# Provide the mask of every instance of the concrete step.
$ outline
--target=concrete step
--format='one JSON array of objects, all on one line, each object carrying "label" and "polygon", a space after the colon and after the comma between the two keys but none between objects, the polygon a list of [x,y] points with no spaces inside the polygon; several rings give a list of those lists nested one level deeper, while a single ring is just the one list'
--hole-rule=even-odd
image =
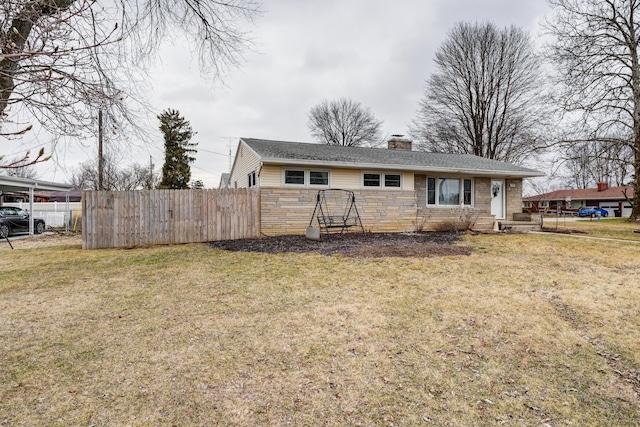
[{"label": "concrete step", "polygon": [[488,231],[493,230],[494,226],[494,217],[492,216],[483,216],[477,218],[473,227],[471,228],[475,231]]},{"label": "concrete step", "polygon": [[524,233],[532,231],[541,231],[541,224],[535,221],[506,221],[502,220],[498,222],[500,231],[506,231],[520,233]]}]

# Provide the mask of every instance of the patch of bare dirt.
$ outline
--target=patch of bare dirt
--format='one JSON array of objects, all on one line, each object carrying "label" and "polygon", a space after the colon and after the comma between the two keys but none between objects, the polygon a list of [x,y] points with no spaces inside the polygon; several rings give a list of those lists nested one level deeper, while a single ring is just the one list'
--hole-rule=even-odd
[{"label": "patch of bare dirt", "polygon": [[[14,236],[9,238],[10,242],[14,249],[26,249],[66,245],[81,245],[82,243],[81,233],[61,233],[56,232],[52,233],[47,233],[30,237],[26,236]],[[11,247],[6,239],[0,239],[0,251],[5,250],[11,250]]]},{"label": "patch of bare dirt", "polygon": [[241,252],[285,253],[316,253],[324,255],[340,254],[346,256],[362,258],[385,257],[431,257],[461,255],[470,255],[472,248],[455,244],[460,240],[460,234],[453,232],[436,231],[430,232],[405,234],[401,233],[385,233],[364,235],[353,233],[342,235],[323,236],[321,241],[308,241],[304,235],[289,235],[227,241],[210,242],[209,246],[213,248]]}]

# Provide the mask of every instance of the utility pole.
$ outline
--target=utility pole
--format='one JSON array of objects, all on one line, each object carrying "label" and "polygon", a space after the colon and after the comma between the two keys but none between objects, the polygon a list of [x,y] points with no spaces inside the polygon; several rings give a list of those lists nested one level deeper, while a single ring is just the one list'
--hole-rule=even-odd
[{"label": "utility pole", "polygon": [[98,163],[98,190],[103,190],[103,172],[104,174],[103,167],[104,167],[103,162],[103,113],[101,108],[98,113],[98,158],[99,156]]},{"label": "utility pole", "polygon": [[154,184],[153,177],[153,160],[151,155],[150,154],[149,175],[149,180],[148,187],[149,190],[153,189],[153,182]]}]

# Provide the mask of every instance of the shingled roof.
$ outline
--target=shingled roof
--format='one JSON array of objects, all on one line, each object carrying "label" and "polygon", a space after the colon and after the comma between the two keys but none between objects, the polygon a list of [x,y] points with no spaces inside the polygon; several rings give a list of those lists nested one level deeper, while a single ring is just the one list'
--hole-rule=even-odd
[{"label": "shingled roof", "polygon": [[565,201],[569,196],[573,200],[624,200],[626,195],[629,199],[633,199],[633,187],[629,186],[625,186],[621,187],[611,187],[600,191],[596,188],[580,189],[569,189],[559,190],[529,197],[522,199],[525,201],[536,201],[540,200],[559,201]]},{"label": "shingled roof", "polygon": [[493,176],[518,177],[518,178],[544,176],[542,172],[503,162],[466,154],[435,153],[419,151],[393,150],[382,148],[348,147],[331,145],[269,140],[249,138],[241,138],[261,159],[263,163],[273,163],[287,165],[303,165],[333,167],[350,167],[431,172],[446,172]]}]

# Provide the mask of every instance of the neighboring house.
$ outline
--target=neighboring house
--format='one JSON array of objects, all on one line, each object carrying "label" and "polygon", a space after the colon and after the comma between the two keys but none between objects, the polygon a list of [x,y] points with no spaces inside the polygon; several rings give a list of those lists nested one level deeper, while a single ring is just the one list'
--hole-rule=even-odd
[{"label": "neighboring house", "polygon": [[[8,191],[2,192],[0,190],[0,207],[4,203],[12,203],[29,202],[29,192]],[[34,193],[34,202],[48,202],[49,198],[48,194],[40,193]]]},{"label": "neighboring house", "polygon": [[218,188],[221,189],[229,188],[229,184],[230,174],[228,173],[222,173]]},{"label": "neighboring house", "polygon": [[542,172],[502,162],[470,155],[458,154],[432,153],[411,150],[411,140],[394,135],[388,142],[388,149],[338,146],[245,138],[241,137],[229,180],[230,188],[259,187],[261,200],[261,230],[264,235],[271,235],[304,232],[310,221],[316,202],[318,189],[345,189],[354,191],[358,210],[366,230],[376,232],[392,231],[396,232],[435,229],[443,222],[459,219],[461,215],[471,215],[491,229],[495,220],[513,220],[513,213],[522,213],[522,178],[542,176]]},{"label": "neighboring house", "polygon": [[[82,192],[73,190],[71,191],[64,191],[34,193],[34,202],[38,203],[57,202],[81,202]],[[28,203],[29,199],[29,192],[0,192],[0,207],[4,203]]]},{"label": "neighboring house", "polygon": [[66,192],[49,192],[49,202],[77,202],[81,202],[82,196],[82,191],[78,190],[73,190]]},{"label": "neighboring house", "polygon": [[633,196],[633,187],[629,186],[617,187],[609,187],[607,183],[602,182],[597,184],[597,188],[559,190],[529,197],[523,199],[523,210],[530,212],[569,212],[573,213],[577,212],[580,207],[592,206],[602,208],[607,210],[610,216],[615,216],[630,217],[632,208],[631,203]]}]

